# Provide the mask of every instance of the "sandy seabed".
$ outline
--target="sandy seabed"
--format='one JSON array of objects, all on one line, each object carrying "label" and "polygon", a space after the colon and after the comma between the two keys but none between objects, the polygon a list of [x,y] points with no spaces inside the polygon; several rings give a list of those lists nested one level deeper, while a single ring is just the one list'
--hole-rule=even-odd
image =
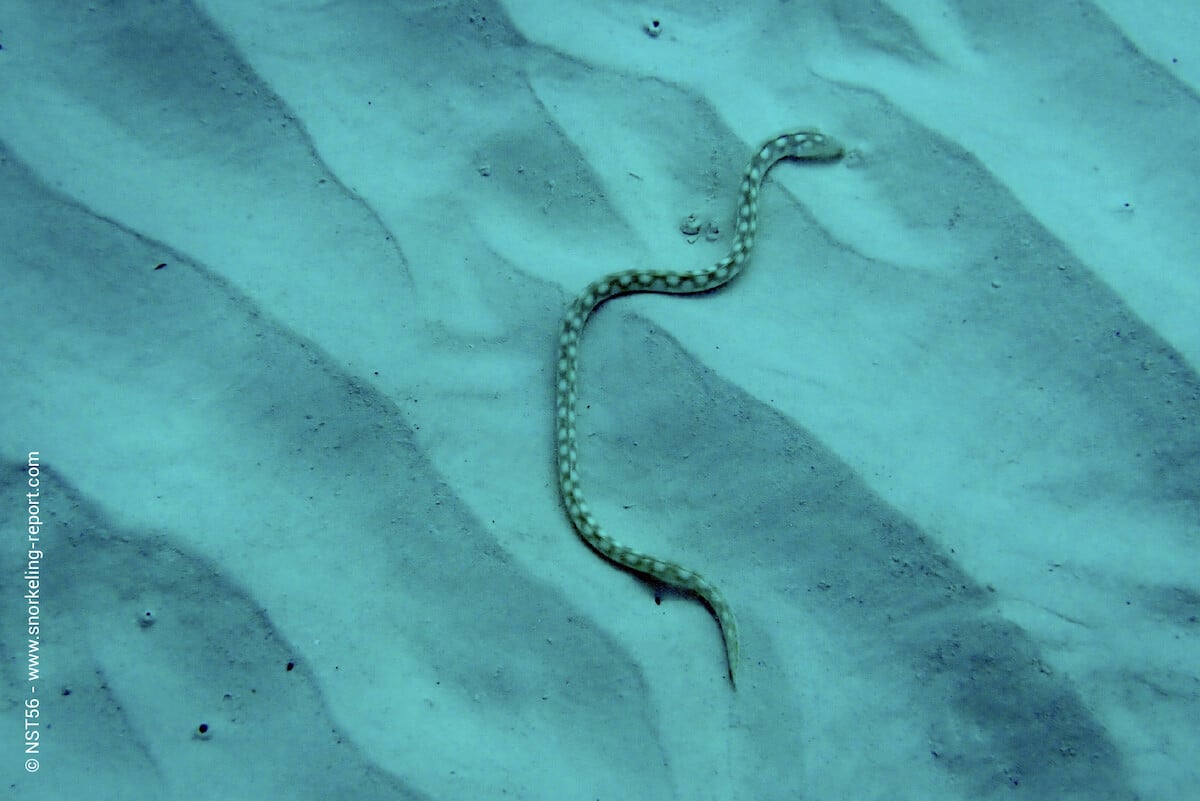
[{"label": "sandy seabed", "polygon": [[[16,799],[914,799],[1180,799],[1200,795],[1200,325],[1200,10],[1148,11],[1136,2],[536,2],[24,2],[0,0],[0,292],[9,318],[0,339],[0,569],[7,744],[0,774]],[[780,132],[815,127],[846,145],[836,164],[779,164],[762,187],[757,247],[746,273],[710,296],[618,298],[599,309],[583,335],[579,427],[582,476],[594,514],[620,541],[699,570],[721,587],[739,617],[743,654],[737,690],[729,686],[718,628],[705,606],[605,564],[573,532],[560,504],[553,462],[555,340],[566,303],[593,278],[619,269],[704,269],[726,254],[741,170],[758,144]],[[37,545],[37,635],[28,635],[30,546]],[[37,697],[35,755],[12,735]],[[27,541],[30,479],[37,479],[39,540]],[[708,236],[680,232],[689,214],[717,228]],[[38,646],[39,677],[29,681],[30,639]]]}]

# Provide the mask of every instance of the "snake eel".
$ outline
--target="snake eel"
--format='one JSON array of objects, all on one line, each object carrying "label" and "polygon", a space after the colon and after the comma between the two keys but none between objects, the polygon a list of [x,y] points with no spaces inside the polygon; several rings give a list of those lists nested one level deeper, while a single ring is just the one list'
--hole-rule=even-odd
[{"label": "snake eel", "polygon": [[635,269],[611,273],[589,284],[569,305],[559,334],[556,382],[556,437],[558,482],[564,506],[577,533],[591,548],[612,562],[674,588],[694,593],[708,605],[718,621],[723,636],[730,680],[735,689],[739,657],[738,627],[732,609],[718,588],[693,569],[643,553],[613,539],[602,528],[585,501],[578,471],[578,440],[576,426],[577,383],[579,343],[586,320],[599,305],[615,297],[640,292],[687,294],[710,291],[729,283],[745,267],[755,241],[757,221],[757,202],[762,180],[769,169],[781,159],[832,160],[841,157],[844,149],[835,139],[815,131],[801,131],[783,134],[764,143],[749,161],[741,180],[732,245],[728,254],[709,269],[682,272]]}]

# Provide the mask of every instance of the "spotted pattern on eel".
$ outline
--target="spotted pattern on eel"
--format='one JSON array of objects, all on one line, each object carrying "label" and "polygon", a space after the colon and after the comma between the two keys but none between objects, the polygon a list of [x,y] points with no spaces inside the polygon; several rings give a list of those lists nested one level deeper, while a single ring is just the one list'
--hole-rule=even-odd
[{"label": "spotted pattern on eel", "polygon": [[716,617],[724,639],[730,680],[735,688],[740,649],[735,615],[719,589],[696,571],[638,551],[613,539],[603,530],[585,501],[578,471],[578,441],[576,427],[578,347],[586,320],[599,305],[617,296],[640,292],[687,294],[710,291],[729,283],[745,266],[756,238],[757,202],[762,180],[769,169],[781,159],[832,160],[842,156],[844,148],[834,139],[812,130],[783,134],[763,144],[748,162],[741,182],[732,245],[729,253],[709,269],[683,272],[633,269],[609,274],[591,283],[570,303],[559,334],[556,395],[558,484],[567,514],[581,538],[604,558],[670,586],[696,594],[708,605]]}]

